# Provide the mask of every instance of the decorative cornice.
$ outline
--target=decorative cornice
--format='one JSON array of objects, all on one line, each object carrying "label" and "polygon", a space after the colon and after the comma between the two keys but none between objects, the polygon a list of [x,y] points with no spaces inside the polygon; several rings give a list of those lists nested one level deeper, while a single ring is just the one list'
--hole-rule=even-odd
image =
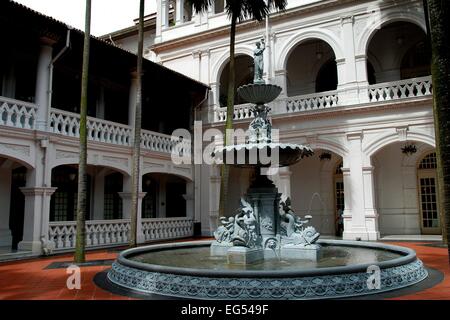
[{"label": "decorative cornice", "polygon": [[[132,196],[133,193],[129,192],[118,192],[119,195],[122,199],[127,200],[131,200]],[[138,195],[138,199],[143,199],[147,193],[148,192],[139,192]]]},{"label": "decorative cornice", "polygon": [[340,23],[341,21],[341,26],[345,25],[343,24],[347,24],[349,23],[353,24],[355,20],[353,15],[349,16],[347,16],[341,17]]},{"label": "decorative cornice", "polygon": [[355,132],[350,132],[346,134],[347,140],[350,141],[358,140],[362,140],[363,136],[363,132],[362,131],[359,131]]},{"label": "decorative cornice", "polygon": [[396,128],[397,133],[399,137],[399,141],[401,141],[403,142],[407,140],[407,138],[409,127],[407,126],[403,126],[405,127],[400,127]]},{"label": "decorative cornice", "polygon": [[22,187],[21,189],[20,187],[21,192],[26,196],[50,196],[58,189],[55,187]]}]

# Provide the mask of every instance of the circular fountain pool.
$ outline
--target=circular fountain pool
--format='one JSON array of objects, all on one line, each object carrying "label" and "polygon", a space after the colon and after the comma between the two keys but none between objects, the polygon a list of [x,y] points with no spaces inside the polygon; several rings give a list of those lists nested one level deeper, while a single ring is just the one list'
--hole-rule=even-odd
[{"label": "circular fountain pool", "polygon": [[[247,265],[234,265],[228,264],[225,257],[210,257],[210,241],[185,242],[172,244],[153,245],[140,248],[130,249],[122,252],[108,273],[108,280],[114,285],[138,292],[187,298],[208,299],[302,299],[333,298],[372,294],[394,290],[412,285],[427,278],[427,272],[413,250],[407,248],[377,243],[331,240],[321,240],[322,252],[321,258],[316,262],[293,259],[268,259],[258,263]],[[380,285],[378,289],[367,284],[372,279],[376,279],[376,270],[380,270]]]}]

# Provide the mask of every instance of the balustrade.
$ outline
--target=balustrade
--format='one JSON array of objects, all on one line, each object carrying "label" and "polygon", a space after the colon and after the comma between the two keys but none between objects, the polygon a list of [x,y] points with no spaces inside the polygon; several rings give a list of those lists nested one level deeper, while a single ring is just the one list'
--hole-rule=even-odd
[{"label": "balustrade", "polygon": [[369,86],[368,92],[369,96],[370,102],[374,102],[385,101],[409,98],[416,97],[428,96],[432,94],[432,82],[431,77],[423,77],[419,78],[416,78],[392,82],[381,83]]},{"label": "balustrade", "polygon": [[[94,247],[120,245],[128,243],[129,239],[130,223],[130,219],[122,219],[118,220],[106,220],[86,221],[86,247]],[[145,241],[177,239],[178,238],[189,237],[193,235],[193,221],[189,218],[163,218],[159,219],[142,219],[142,230]],[[69,250],[75,248],[76,234],[76,221],[63,221],[59,222],[50,222],[48,236],[50,243],[53,243],[55,250]]]},{"label": "balustrade", "polygon": [[27,129],[35,129],[36,115],[37,107],[33,104],[4,97],[0,97],[0,125],[2,125],[20,128]]}]

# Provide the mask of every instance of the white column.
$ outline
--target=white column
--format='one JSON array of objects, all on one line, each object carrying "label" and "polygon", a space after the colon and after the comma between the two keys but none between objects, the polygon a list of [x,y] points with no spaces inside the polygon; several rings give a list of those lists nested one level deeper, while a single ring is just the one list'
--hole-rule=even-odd
[{"label": "white column", "polygon": [[93,212],[92,216],[94,220],[103,220],[104,218],[104,204],[105,182],[105,177],[104,172],[105,171],[101,170],[95,175],[94,182],[94,186],[93,191],[94,189],[93,195],[94,193],[93,202]]},{"label": "white column", "polygon": [[[123,188],[124,192],[119,192],[119,196],[122,198],[123,214],[123,219],[130,219],[132,203],[131,182],[131,177],[124,177],[123,182]],[[142,177],[141,175],[139,183],[138,203],[137,218],[137,243],[144,243],[145,239],[142,230],[142,200],[145,196],[147,192],[142,192]]]},{"label": "white column", "polygon": [[202,180],[202,171],[201,173],[202,168],[201,165],[197,164],[199,165],[194,165],[194,216],[194,221],[197,222],[201,222],[202,202],[202,194],[201,190]]},{"label": "white column", "polygon": [[279,192],[289,197],[291,197],[291,178],[292,172],[291,172],[289,167],[284,167],[279,169],[278,178],[278,185]]},{"label": "white column", "polygon": [[370,167],[362,167],[364,190],[364,205],[365,223],[367,232],[368,240],[378,240],[380,237],[378,223],[378,214],[375,205],[375,198],[374,175],[374,167],[370,166]]},{"label": "white column", "polygon": [[220,182],[221,180],[219,167],[215,166],[211,166],[210,179],[210,189],[209,198],[210,196],[209,202],[210,206],[209,213],[209,224],[211,233],[218,228],[218,223],[219,208],[220,188]]},{"label": "white column", "polygon": [[128,124],[132,127],[134,127],[135,119],[136,98],[138,85],[137,80],[137,73],[132,71],[131,76],[131,77],[129,93],[128,116]]},{"label": "white column", "polygon": [[360,55],[355,57],[356,69],[356,75],[359,91],[359,102],[361,103],[365,103],[369,102],[368,88],[369,82],[368,83],[367,64],[367,56],[365,55]]},{"label": "white column", "polygon": [[186,201],[186,217],[189,218],[194,219],[195,217],[194,198],[194,182],[186,182],[186,193],[184,197]]},{"label": "white column", "polygon": [[355,57],[354,34],[353,26],[355,17],[351,16],[341,18],[342,41],[345,43],[344,50],[344,56],[342,60],[337,60],[338,66],[338,89],[340,90],[339,97],[339,102],[342,104],[354,104],[359,102],[359,96],[357,82],[356,62]]},{"label": "white column", "polygon": [[48,238],[48,228],[50,204],[51,195],[56,191],[56,188],[46,187],[33,187],[29,188],[21,188],[21,190],[25,196],[25,206],[24,225],[23,240],[18,245],[19,250],[31,251],[34,253],[41,253],[43,244]]},{"label": "white column", "polygon": [[274,78],[273,84],[275,84],[281,87],[282,89],[282,91],[279,97],[287,97],[287,71],[285,70],[278,70],[276,71],[275,72],[275,80]]},{"label": "white column", "polygon": [[[142,200],[145,196],[147,192],[139,192],[138,195],[138,199],[137,222],[137,243],[144,243],[145,241],[144,236],[142,230]],[[132,193],[130,192],[118,192],[119,196],[122,198],[123,210],[123,219],[130,219],[131,208],[132,204]]]},{"label": "white column", "polygon": [[184,0],[176,0],[175,15],[175,24],[178,25],[184,22]]},{"label": "white column", "polygon": [[347,135],[349,153],[344,159],[343,177],[345,192],[344,198],[345,202],[344,219],[344,229],[343,238],[346,240],[354,240],[358,239],[365,240],[369,240],[366,228],[365,221],[364,187],[363,181],[362,158],[361,144],[362,136],[362,132],[358,132],[356,133],[351,133]]},{"label": "white column", "polygon": [[38,59],[37,68],[36,84],[35,93],[35,102],[38,107],[37,113],[36,130],[46,131],[50,114],[49,97],[49,91],[52,88],[49,88],[50,74],[50,66],[52,59],[52,54],[53,50],[52,45],[56,42],[48,38],[40,38],[41,43],[40,52]]},{"label": "white column", "polygon": [[[321,170],[320,175],[320,187],[321,209],[321,233],[335,235],[335,219],[334,202],[334,198],[333,171],[327,170]],[[322,160],[325,161],[331,161],[329,160]]]},{"label": "white column", "polygon": [[12,173],[11,168],[4,168],[0,167],[0,204],[1,208],[0,213],[0,246],[11,246],[12,242],[12,236],[11,231],[9,226],[10,214],[11,187]]},{"label": "white column", "polygon": [[197,50],[192,52],[192,56],[194,61],[193,66],[193,78],[200,81],[201,69],[201,56],[202,54],[200,50]]},{"label": "white column", "polygon": [[200,74],[199,79],[201,82],[206,83],[210,83],[210,72],[209,68],[210,62],[210,50],[208,49],[206,50],[201,51],[201,56],[199,74]]},{"label": "white column", "polygon": [[162,29],[169,27],[169,0],[162,0],[161,3],[161,25]]},{"label": "white column", "polygon": [[163,16],[162,0],[157,0],[156,3],[156,13],[157,11],[156,20],[155,40],[155,43],[160,43],[161,41],[162,30]]},{"label": "white column", "polygon": [[160,178],[159,185],[159,190],[157,198],[158,204],[157,202],[158,210],[158,218],[165,218],[166,216],[166,209],[167,205],[166,200],[166,176],[162,175]]}]

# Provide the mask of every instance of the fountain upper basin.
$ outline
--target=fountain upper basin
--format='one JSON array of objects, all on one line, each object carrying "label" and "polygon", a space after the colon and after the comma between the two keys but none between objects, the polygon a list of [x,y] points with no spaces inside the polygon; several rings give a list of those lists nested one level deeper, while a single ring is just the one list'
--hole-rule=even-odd
[{"label": "fountain upper basin", "polygon": [[[216,148],[216,149],[212,155],[218,159],[220,159],[226,164],[242,168],[259,166],[260,167],[280,167],[289,166],[296,163],[305,157],[311,156],[313,154],[313,150],[309,147],[301,145],[284,143],[248,143]],[[278,163],[267,162],[267,159],[270,159]],[[271,156],[277,154],[277,158],[271,158]]]},{"label": "fountain upper basin", "polygon": [[248,102],[253,104],[260,105],[271,102],[277,98],[280,94],[282,90],[280,86],[269,84],[249,84],[241,86],[237,89],[238,93],[242,98]]}]

